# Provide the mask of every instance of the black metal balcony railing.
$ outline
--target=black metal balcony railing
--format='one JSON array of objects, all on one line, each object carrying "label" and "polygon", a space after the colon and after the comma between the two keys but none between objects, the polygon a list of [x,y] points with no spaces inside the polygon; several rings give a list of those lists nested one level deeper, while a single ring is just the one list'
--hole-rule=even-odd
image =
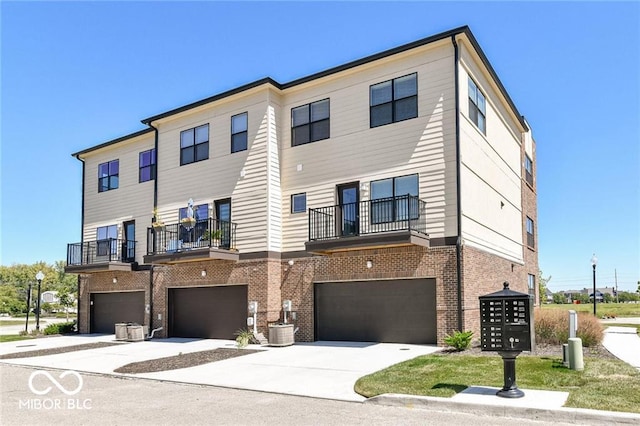
[{"label": "black metal balcony railing", "polygon": [[236,245],[236,223],[209,218],[204,220],[197,221],[192,224],[178,223],[166,225],[159,227],[150,227],[147,231],[147,255],[153,255],[181,252],[194,249],[205,248],[216,248],[228,250],[235,249]]},{"label": "black metal balcony railing", "polygon": [[323,240],[396,231],[415,231],[426,235],[426,203],[415,196],[406,195],[366,201],[309,209],[309,241]]},{"label": "black metal balcony railing", "polygon": [[135,253],[136,241],[110,238],[100,240],[77,243],[69,243],[67,249],[67,266],[73,266],[89,265],[113,262],[131,263],[135,261]]}]

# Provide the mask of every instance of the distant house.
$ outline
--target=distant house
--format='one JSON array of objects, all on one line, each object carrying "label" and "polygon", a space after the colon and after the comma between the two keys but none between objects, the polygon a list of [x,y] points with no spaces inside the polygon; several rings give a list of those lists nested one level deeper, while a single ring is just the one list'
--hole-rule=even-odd
[{"label": "distant house", "polygon": [[41,294],[41,302],[44,303],[48,303],[52,304],[55,303],[59,303],[60,299],[59,301],[58,292],[56,291],[46,291]]},{"label": "distant house", "polygon": [[545,290],[545,303],[552,303],[553,301],[553,292],[547,288]]}]

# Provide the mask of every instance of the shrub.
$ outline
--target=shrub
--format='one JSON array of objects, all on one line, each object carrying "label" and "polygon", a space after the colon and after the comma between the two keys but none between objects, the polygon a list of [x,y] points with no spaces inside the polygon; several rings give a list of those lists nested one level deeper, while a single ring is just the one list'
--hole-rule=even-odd
[{"label": "shrub", "polygon": [[44,330],[44,335],[50,335],[70,333],[74,332],[75,322],[69,322],[65,323],[49,324]]},{"label": "shrub", "polygon": [[43,333],[46,335],[52,335],[59,334],[59,329],[58,324],[50,324],[44,329]]},{"label": "shrub", "polygon": [[458,351],[462,351],[467,349],[470,347],[473,333],[472,331],[467,331],[463,332],[459,331],[454,331],[453,335],[447,335],[444,339],[445,344],[454,348]]},{"label": "shrub", "polygon": [[[568,312],[563,310],[536,309],[535,312],[535,335],[536,343],[556,345],[559,345],[567,342],[569,337]],[[595,346],[601,343],[603,338],[603,328],[598,319],[586,312],[578,312],[578,324],[577,337],[581,338],[584,347]]]},{"label": "shrub", "polygon": [[237,336],[235,340],[236,340],[236,344],[238,348],[243,348],[247,346],[253,339],[253,333],[247,329],[241,329],[237,331],[236,331],[235,335]]}]

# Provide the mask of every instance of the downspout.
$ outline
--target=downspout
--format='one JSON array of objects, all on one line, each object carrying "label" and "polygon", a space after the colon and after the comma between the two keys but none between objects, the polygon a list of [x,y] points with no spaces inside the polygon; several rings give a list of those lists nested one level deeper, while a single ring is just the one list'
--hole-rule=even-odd
[{"label": "downspout", "polygon": [[454,49],[455,109],[455,135],[456,157],[456,201],[457,207],[456,211],[457,221],[456,258],[457,292],[457,306],[458,330],[463,332],[463,320],[462,316],[463,312],[462,297],[462,269],[461,265],[462,235],[462,228],[461,219],[462,215],[461,204],[461,166],[460,143],[460,131],[459,116],[460,112],[459,97],[459,52],[457,43],[455,37],[457,36],[452,34],[451,38]]},{"label": "downspout", "polygon": [[[149,269],[150,276],[149,279],[149,290],[150,294],[149,305],[149,332],[153,335],[152,329],[154,331],[153,322],[153,304],[154,296],[153,298],[154,292],[154,265],[152,264]],[[156,158],[157,161],[157,155]]]},{"label": "downspout", "polygon": [[[159,138],[158,129],[150,123],[145,123],[150,127],[154,129],[154,147],[156,155],[156,171],[154,181],[154,192],[153,205],[154,209],[157,208],[158,180],[158,150]],[[155,216],[152,220],[156,220]]]},{"label": "downspout", "polygon": [[[76,159],[82,162],[82,176],[81,199],[81,248],[83,247],[84,239],[85,206],[85,185],[86,169],[86,165],[85,160],[81,159],[79,155],[75,155]],[[77,308],[76,312],[77,324],[77,332],[80,333],[81,305],[81,277],[78,273],[77,280]]]},{"label": "downspout", "polygon": [[[156,171],[154,179],[153,210],[156,211],[158,196],[158,165],[159,157],[158,153],[159,137],[158,129],[150,123],[147,123],[148,126],[154,129],[154,145],[156,161]],[[153,309],[154,305],[153,303],[154,299],[154,266],[153,263],[150,267],[149,292],[150,290],[149,299],[149,328],[152,337],[154,313]],[[151,220],[156,221],[156,216]],[[147,245],[149,242],[148,237],[147,239]],[[155,242],[155,234],[154,236],[154,244]],[[147,246],[147,253],[149,250]]]}]

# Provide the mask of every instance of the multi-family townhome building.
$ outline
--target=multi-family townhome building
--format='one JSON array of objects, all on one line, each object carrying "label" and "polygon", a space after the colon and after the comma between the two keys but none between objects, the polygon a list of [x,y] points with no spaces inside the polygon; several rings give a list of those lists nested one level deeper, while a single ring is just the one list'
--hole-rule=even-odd
[{"label": "multi-family townhome building", "polygon": [[79,273],[79,331],[113,333],[115,322],[134,322],[162,329],[156,336],[233,338],[234,332],[247,326],[250,302],[257,302],[256,329],[266,335],[269,324],[284,320],[283,301],[292,302],[286,319],[296,325],[296,341],[337,340],[443,344],[445,335],[459,329],[479,331],[479,296],[500,289],[507,280],[513,289],[536,295],[537,255],[535,145],[529,126],[515,106],[468,27],[461,27],[286,83],[266,78],[142,120],[146,129],[72,154],[82,162],[82,242],[68,245],[67,271]]}]

